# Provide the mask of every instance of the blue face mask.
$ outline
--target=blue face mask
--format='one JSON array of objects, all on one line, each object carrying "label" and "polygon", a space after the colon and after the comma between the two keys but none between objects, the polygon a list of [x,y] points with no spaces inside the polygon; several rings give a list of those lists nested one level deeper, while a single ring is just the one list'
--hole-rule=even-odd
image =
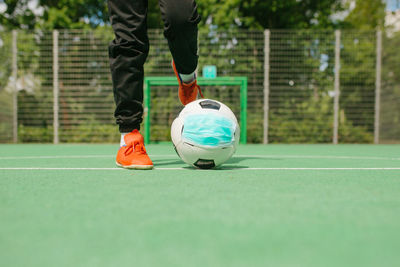
[{"label": "blue face mask", "polygon": [[189,115],[184,118],[184,126],[182,134],[182,139],[189,143],[196,144],[200,146],[217,147],[230,145],[234,142],[235,124],[232,120],[220,115],[212,113],[207,113],[205,114],[197,114]]}]

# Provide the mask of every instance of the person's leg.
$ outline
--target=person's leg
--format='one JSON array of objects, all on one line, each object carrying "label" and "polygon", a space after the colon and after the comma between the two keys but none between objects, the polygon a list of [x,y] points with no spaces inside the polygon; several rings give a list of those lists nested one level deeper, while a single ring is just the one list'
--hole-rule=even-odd
[{"label": "person's leg", "polygon": [[116,163],[119,167],[138,169],[149,169],[153,168],[153,164],[146,152],[142,135],[138,131],[142,122],[143,110],[143,84],[144,70],[143,66],[147,57],[149,49],[149,45],[146,20],[148,3],[147,0],[108,0],[109,13],[111,24],[115,34],[115,39],[109,44],[109,54],[114,96],[116,107],[114,114],[121,133],[121,146],[117,154]]},{"label": "person's leg", "polygon": [[178,72],[182,74],[189,74],[195,71],[198,62],[197,45],[198,30],[197,25],[200,20],[197,10],[197,3],[193,0],[159,0],[160,8],[164,25],[164,36],[167,38],[169,47]]},{"label": "person's leg", "polygon": [[139,129],[143,114],[143,81],[144,73],[143,66],[147,57],[149,49],[149,42],[147,34],[147,25],[146,23],[148,0],[108,0],[110,21],[115,34],[115,39],[109,44],[109,54],[114,96],[116,107],[114,115],[119,128],[120,132],[130,132],[135,129]]},{"label": "person's leg", "polygon": [[198,91],[201,92],[196,82],[195,71],[197,67],[198,59],[198,30],[197,25],[200,21],[200,17],[197,11],[197,3],[193,0],[159,0],[160,8],[164,25],[164,36],[167,38],[169,47],[173,58],[173,67],[179,83],[179,97],[183,105],[185,105],[196,99]]}]

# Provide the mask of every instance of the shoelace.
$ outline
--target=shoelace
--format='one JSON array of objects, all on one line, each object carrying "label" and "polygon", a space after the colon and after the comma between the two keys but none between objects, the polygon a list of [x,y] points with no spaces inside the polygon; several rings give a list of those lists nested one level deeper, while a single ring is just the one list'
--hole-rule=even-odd
[{"label": "shoelace", "polygon": [[204,97],[201,90],[200,86],[197,85],[197,81],[196,84],[200,95],[202,99],[203,97],[204,99]]},{"label": "shoelace", "polygon": [[203,95],[200,87],[197,83],[197,81],[194,81],[192,85],[189,87],[184,87],[184,89],[189,89],[187,90],[183,90],[184,95],[186,96],[190,95],[190,94],[193,89],[193,87],[198,89],[199,95],[200,93],[201,98],[205,98],[204,97]]},{"label": "shoelace", "polygon": [[128,144],[126,149],[124,153],[125,153],[126,156],[130,154],[134,151],[137,153],[143,154],[147,153],[146,152],[145,148],[143,144],[137,141],[136,141]]}]

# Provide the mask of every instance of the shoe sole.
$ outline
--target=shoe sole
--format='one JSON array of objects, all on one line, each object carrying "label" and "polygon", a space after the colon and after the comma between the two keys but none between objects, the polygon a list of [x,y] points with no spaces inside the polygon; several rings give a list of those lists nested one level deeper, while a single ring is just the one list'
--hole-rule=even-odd
[{"label": "shoe sole", "polygon": [[117,161],[116,164],[119,167],[127,169],[133,169],[144,170],[148,170],[153,169],[154,165],[125,165],[127,166],[118,163]]}]

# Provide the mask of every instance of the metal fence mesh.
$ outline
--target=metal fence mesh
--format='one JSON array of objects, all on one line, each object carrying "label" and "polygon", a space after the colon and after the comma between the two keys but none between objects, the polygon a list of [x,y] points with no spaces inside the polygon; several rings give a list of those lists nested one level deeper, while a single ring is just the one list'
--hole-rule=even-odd
[{"label": "metal fence mesh", "polygon": [[12,92],[13,88],[12,83],[13,83],[11,74],[12,72],[11,64],[12,58],[12,41],[11,32],[0,32],[0,57],[1,61],[0,66],[0,142],[13,142],[13,105]]},{"label": "metal fence mesh", "polygon": [[18,84],[17,88],[18,92],[18,138],[19,142],[53,142],[53,126],[53,111],[52,54],[52,39],[51,32],[32,32],[18,31],[17,44],[17,48]]},{"label": "metal fence mesh", "polygon": [[270,52],[270,113],[269,142],[277,142],[302,143],[307,142],[312,143],[331,142],[333,130],[333,96],[334,54],[335,38],[332,31],[313,32],[309,31],[271,31]]},{"label": "metal fence mesh", "polygon": [[342,33],[341,48],[341,60],[340,83],[340,112],[339,141],[352,143],[356,142],[369,143],[373,141],[374,125],[374,118],[376,63],[376,32],[362,32],[346,31]]},{"label": "metal fence mesh", "polygon": [[76,30],[64,30],[59,33],[59,108],[60,142],[112,142],[118,140],[118,134],[114,125],[113,112],[114,107],[108,59],[107,46],[108,40],[107,33],[99,32]]},{"label": "metal fence mesh", "polygon": [[382,59],[382,89],[380,105],[381,105],[380,128],[380,141],[386,143],[396,143],[400,142],[400,66],[400,55],[399,51],[400,43],[400,34],[393,36],[384,36],[383,41],[383,49],[384,53]]},{"label": "metal fence mesh", "polygon": [[[264,66],[269,63],[269,143],[331,143],[333,134],[333,113],[335,66],[335,35],[333,31],[289,30],[272,30],[270,36],[270,62],[264,62],[264,32],[245,30],[218,31],[209,29],[199,31],[199,56],[198,76],[205,65],[217,65],[218,76],[246,76],[248,80],[248,142],[259,143],[263,142],[264,98]],[[108,58],[107,47],[114,35],[108,27],[95,30],[59,30],[58,45],[59,129],[59,142],[117,142],[119,134],[113,118],[114,105]],[[372,143],[374,136],[376,57],[376,32],[341,31],[340,44],[340,85],[338,141],[342,143]],[[53,32],[32,32],[18,31],[17,47],[18,51],[18,142],[53,142]],[[380,142],[400,142],[400,58],[396,50],[400,43],[400,37],[384,35],[383,45],[380,132]],[[151,141],[168,141],[170,125],[181,108],[177,96],[177,88],[168,86],[153,86],[151,94]],[[0,142],[12,142],[12,121],[11,36],[11,32],[0,32]],[[150,52],[145,68],[145,76],[173,76],[168,46],[161,30],[149,30]],[[239,86],[208,86],[202,89],[205,97],[218,99],[231,107],[239,119]]]}]

